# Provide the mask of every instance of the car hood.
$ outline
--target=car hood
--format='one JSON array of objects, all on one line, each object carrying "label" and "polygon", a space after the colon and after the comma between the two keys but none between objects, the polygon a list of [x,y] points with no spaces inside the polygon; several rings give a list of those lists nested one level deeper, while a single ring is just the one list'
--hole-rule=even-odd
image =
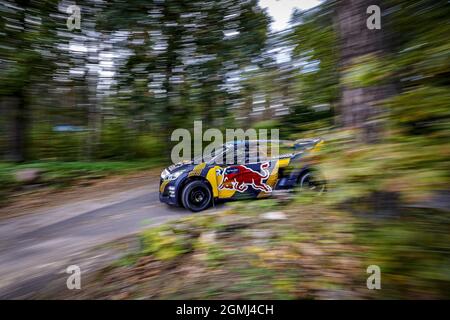
[{"label": "car hood", "polygon": [[166,168],[166,169],[170,174],[176,172],[180,170],[189,170],[193,169],[195,165],[194,165],[192,161],[184,161],[172,165]]}]

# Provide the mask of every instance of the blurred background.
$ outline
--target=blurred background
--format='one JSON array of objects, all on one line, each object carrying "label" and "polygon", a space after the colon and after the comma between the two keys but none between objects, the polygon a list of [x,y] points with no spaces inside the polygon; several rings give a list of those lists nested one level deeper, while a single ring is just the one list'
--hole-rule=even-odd
[{"label": "blurred background", "polygon": [[[347,214],[352,243],[372,250],[361,250],[362,258],[384,266],[390,287],[375,297],[426,298],[448,298],[450,286],[449,202],[450,136],[450,46],[449,5],[447,0],[344,0],[340,1],[234,0],[205,1],[199,0],[158,0],[12,1],[0,0],[0,205],[5,206],[30,187],[67,186],[82,178],[101,178],[110,174],[158,168],[170,163],[171,133],[176,128],[193,129],[194,120],[203,120],[203,128],[280,128],[280,138],[291,139],[321,136],[328,142],[316,160],[329,181],[331,189],[323,199],[305,195],[286,204],[278,201],[269,204],[292,213],[308,207],[313,211]],[[291,278],[273,281],[282,294],[260,297],[329,297],[299,291]],[[366,24],[370,15],[365,11],[371,4],[381,7],[381,28],[370,30]],[[67,9],[73,4],[80,8],[80,29],[69,30]],[[312,291],[337,287],[317,280],[311,283]],[[301,241],[294,236],[279,241]]]}]

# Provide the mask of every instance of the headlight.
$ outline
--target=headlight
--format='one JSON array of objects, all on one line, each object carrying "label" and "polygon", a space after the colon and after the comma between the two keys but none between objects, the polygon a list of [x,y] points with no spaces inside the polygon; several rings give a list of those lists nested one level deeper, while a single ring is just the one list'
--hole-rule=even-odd
[{"label": "headlight", "polygon": [[187,170],[180,170],[175,172],[171,174],[169,172],[166,168],[161,174],[161,179],[166,180],[175,180],[182,174]]},{"label": "headlight", "polygon": [[165,168],[161,174],[161,179],[165,180],[169,175],[169,171],[166,169]]},{"label": "headlight", "polygon": [[177,171],[171,174],[166,178],[169,180],[176,180],[179,176],[185,172],[185,170],[180,170],[178,171]]}]

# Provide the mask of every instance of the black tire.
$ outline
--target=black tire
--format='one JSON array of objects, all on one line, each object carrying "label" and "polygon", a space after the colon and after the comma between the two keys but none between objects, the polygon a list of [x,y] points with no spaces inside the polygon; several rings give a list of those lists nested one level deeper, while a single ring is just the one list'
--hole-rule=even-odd
[{"label": "black tire", "polygon": [[207,209],[211,204],[212,199],[212,195],[211,191],[209,187],[206,183],[202,181],[197,180],[188,183],[183,189],[181,197],[181,201],[184,207],[194,212],[198,212]]},{"label": "black tire", "polygon": [[308,190],[317,192],[319,194],[323,194],[321,193],[326,192],[327,188],[326,180],[315,170],[308,170],[300,175],[297,181],[297,187],[298,187],[300,191]]}]

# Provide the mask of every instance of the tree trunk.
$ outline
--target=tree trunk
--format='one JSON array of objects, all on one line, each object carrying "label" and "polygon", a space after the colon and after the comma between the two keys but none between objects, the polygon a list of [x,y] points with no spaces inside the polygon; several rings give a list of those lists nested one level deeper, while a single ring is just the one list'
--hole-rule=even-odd
[{"label": "tree trunk", "polygon": [[7,160],[15,162],[24,162],[27,158],[27,134],[29,123],[28,111],[25,94],[23,89],[18,91],[14,97],[11,97],[12,107],[12,118],[10,135],[9,142],[10,146],[9,148],[9,152],[7,156]]},{"label": "tree trunk", "polygon": [[[379,59],[383,57],[387,50],[387,40],[383,24],[381,24],[381,29],[376,29],[370,30],[367,26],[367,19],[372,15],[366,13],[367,9],[370,5],[380,5],[380,0],[340,0],[337,6],[337,28],[339,35],[341,79],[344,73],[359,63],[357,59],[365,56]],[[373,86],[351,85],[347,84],[341,84],[340,122],[343,127],[361,129],[361,140],[365,142],[375,142],[379,140],[382,129],[382,124],[380,121],[381,110],[379,106],[380,101],[383,100],[393,94],[393,85]]]},{"label": "tree trunk", "polygon": [[[91,72],[89,71],[85,79],[87,87],[88,99],[87,121],[88,133],[86,144],[86,150],[85,157],[88,161],[92,161],[95,159],[100,138],[101,130],[102,117],[99,99],[97,95],[98,76],[97,72]],[[93,37],[88,42],[88,48],[90,47],[94,53],[90,54],[87,59],[87,63],[94,65],[100,61],[99,54],[101,38]]]},{"label": "tree trunk", "polygon": [[[16,88],[11,96],[12,106],[11,110],[12,112],[12,118],[10,135],[9,140],[9,151],[7,154],[7,160],[15,162],[23,162],[27,160],[27,134],[29,121],[28,108],[26,93],[26,85],[22,84],[21,86]],[[26,30],[26,25],[25,21],[26,17],[25,10],[21,10],[18,16],[24,34]],[[17,52],[21,52],[24,48],[24,43],[19,39],[17,48]],[[20,63],[26,65],[26,62],[22,61]],[[21,7],[25,4],[20,3]],[[27,81],[23,81],[25,84]]]}]

